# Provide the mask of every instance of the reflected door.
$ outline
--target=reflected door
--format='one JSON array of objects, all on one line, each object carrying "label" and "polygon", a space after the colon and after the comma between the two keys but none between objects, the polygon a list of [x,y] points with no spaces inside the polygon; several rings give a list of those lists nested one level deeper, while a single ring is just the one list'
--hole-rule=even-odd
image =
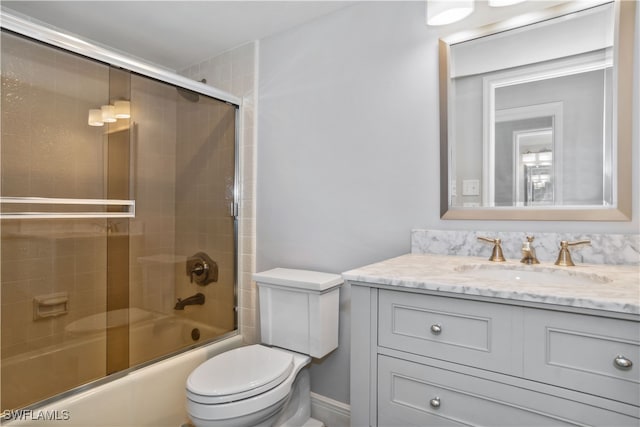
[{"label": "reflected door", "polygon": [[553,159],[554,150],[553,137],[553,128],[514,132],[515,171],[514,184],[515,192],[514,199],[519,206],[550,205],[554,204],[555,177]]}]

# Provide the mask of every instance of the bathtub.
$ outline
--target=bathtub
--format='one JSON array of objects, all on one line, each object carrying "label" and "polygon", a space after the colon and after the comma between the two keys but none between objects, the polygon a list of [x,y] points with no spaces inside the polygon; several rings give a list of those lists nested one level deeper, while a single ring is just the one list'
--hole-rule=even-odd
[{"label": "bathtub", "polygon": [[[70,393],[70,395],[45,404],[29,411],[13,413],[11,421],[1,424],[11,426],[39,426],[56,425],[89,427],[98,426],[121,427],[165,426],[178,427],[188,422],[185,406],[185,381],[190,372],[201,363],[214,355],[242,345],[242,336],[232,334],[223,340],[199,347],[131,371],[125,374],[114,374],[116,379]],[[68,374],[63,371],[69,369],[86,376],[85,381],[104,376],[105,356],[104,333],[100,334],[80,328],[75,328],[63,344],[35,354],[22,355],[3,361],[3,384],[18,384],[9,392],[13,396],[32,387],[38,387],[38,377],[34,372],[45,372],[52,360],[63,360],[64,369],[54,373],[62,379]],[[212,332],[210,327],[181,318],[166,316],[162,318],[147,319],[131,327],[132,345],[130,351],[131,365],[142,363],[152,354],[156,356],[193,343],[191,332],[194,328],[199,329],[205,338]],[[168,347],[162,343],[171,343]]]},{"label": "bathtub", "polygon": [[66,336],[72,340],[89,341],[94,341],[99,348],[104,348],[105,342],[105,327],[111,331],[129,325],[129,366],[135,366],[167,355],[201,342],[220,337],[231,331],[207,325],[190,319],[181,315],[166,314],[137,308],[125,309],[110,311],[108,316],[103,312],[74,321],[65,328]]}]

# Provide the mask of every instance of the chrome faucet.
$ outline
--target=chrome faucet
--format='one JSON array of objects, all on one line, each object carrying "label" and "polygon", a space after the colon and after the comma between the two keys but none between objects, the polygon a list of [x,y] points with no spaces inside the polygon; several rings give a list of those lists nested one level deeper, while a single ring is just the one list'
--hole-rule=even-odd
[{"label": "chrome faucet", "polygon": [[522,250],[522,258],[520,262],[531,265],[532,264],[540,264],[536,256],[534,247],[532,245],[534,238],[533,236],[526,236],[527,241],[523,243]]},{"label": "chrome faucet", "polygon": [[197,293],[191,296],[184,299],[178,298],[178,299],[174,307],[175,310],[184,310],[184,307],[188,305],[203,305],[205,302],[205,295],[201,293]]}]

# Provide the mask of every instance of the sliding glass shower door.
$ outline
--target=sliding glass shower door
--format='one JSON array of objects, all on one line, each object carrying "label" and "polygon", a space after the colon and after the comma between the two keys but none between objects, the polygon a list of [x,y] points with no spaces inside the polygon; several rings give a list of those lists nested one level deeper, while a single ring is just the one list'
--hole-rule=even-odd
[{"label": "sliding glass shower door", "polygon": [[1,43],[2,88],[0,158],[1,194],[0,290],[1,334],[0,357],[1,380],[0,411],[25,407],[112,375],[224,336],[236,330],[236,221],[234,205],[236,194],[236,106],[120,69],[3,31]]},{"label": "sliding glass shower door", "polygon": [[[136,264],[138,275],[130,278],[131,305],[156,313],[170,315],[154,323],[154,334],[130,331],[130,364],[139,364],[189,345],[222,335],[236,328],[235,300],[235,217],[232,211],[235,198],[236,179],[235,120],[236,108],[229,104],[157,81],[134,75],[131,80],[132,115],[136,117],[134,157],[136,166],[133,190],[136,195],[136,218],[131,220],[130,236],[133,240],[131,262]],[[208,272],[198,275],[196,270],[202,262],[208,264]],[[204,304],[197,296],[202,293]],[[178,304],[177,297],[185,304]]]}]

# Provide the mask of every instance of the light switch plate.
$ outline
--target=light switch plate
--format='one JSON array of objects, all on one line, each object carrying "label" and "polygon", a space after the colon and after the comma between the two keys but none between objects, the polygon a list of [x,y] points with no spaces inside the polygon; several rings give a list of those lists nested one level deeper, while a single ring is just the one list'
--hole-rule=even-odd
[{"label": "light switch plate", "polygon": [[479,183],[481,181],[474,179],[470,180],[463,180],[463,188],[462,195],[465,196],[479,196],[480,194]]}]

